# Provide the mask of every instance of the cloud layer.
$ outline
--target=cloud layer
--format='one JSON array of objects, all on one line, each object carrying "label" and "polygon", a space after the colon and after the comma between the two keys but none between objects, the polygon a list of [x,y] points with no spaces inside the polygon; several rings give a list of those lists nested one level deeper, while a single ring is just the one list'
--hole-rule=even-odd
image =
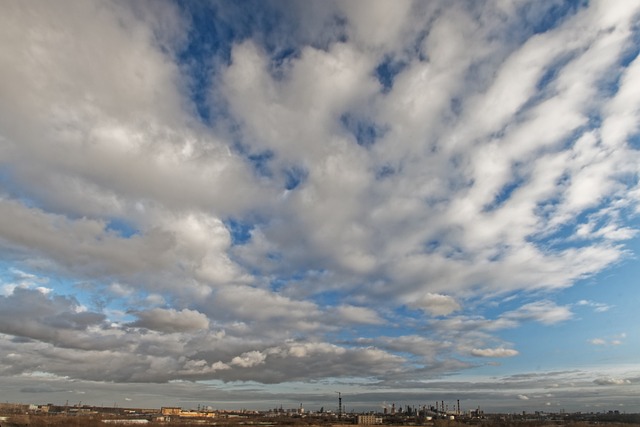
[{"label": "cloud layer", "polygon": [[[553,295],[630,258],[640,200],[638,142],[640,115],[637,2],[606,0],[568,6],[562,2],[427,2],[260,2],[254,5],[259,20],[248,23],[244,7],[223,2],[207,4],[79,2],[61,8],[48,2],[8,2],[0,20],[0,251],[4,261],[0,297],[0,374],[9,377],[38,373],[81,380],[135,383],[179,381],[249,381],[266,384],[358,378],[391,390],[484,365],[484,360],[514,358],[523,354],[504,334],[531,323],[547,327],[580,320],[573,310],[589,307],[602,314],[614,307],[589,299],[560,302]],[[635,386],[637,379],[602,376],[584,382],[593,385]],[[620,345],[620,338],[589,338],[584,343]],[[524,388],[512,394],[516,400],[536,401]]]}]

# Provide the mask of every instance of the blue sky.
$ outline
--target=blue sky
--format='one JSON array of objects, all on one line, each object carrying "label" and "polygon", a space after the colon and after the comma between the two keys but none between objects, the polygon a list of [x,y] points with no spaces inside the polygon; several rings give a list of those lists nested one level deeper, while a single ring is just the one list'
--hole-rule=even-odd
[{"label": "blue sky", "polygon": [[45,2],[8,2],[0,22],[0,370],[5,401],[115,403],[122,406],[203,405],[221,408],[268,408],[276,406],[336,409],[335,390],[343,391],[346,408],[370,410],[389,405],[422,405],[442,400],[488,411],[555,410],[639,412],[638,260],[640,77],[640,3],[633,1],[304,1],[70,2],[64,8]]}]

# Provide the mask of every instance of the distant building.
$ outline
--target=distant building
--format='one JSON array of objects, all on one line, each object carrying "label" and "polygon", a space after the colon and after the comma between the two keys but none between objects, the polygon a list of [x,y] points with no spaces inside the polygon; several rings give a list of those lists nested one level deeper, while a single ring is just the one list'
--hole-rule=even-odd
[{"label": "distant building", "polygon": [[214,412],[192,411],[183,411],[181,410],[178,415],[181,417],[194,418],[214,418],[216,414]]},{"label": "distant building", "polygon": [[370,425],[381,424],[382,420],[374,415],[370,414],[372,415],[357,415],[357,419],[356,421],[358,425]]},{"label": "distant building", "polygon": [[161,415],[165,417],[172,417],[195,418],[212,418],[216,417],[216,413],[212,411],[203,411],[187,410],[183,410],[179,407],[161,407]]},{"label": "distant building", "polygon": [[50,408],[50,406],[49,405],[45,405],[29,404],[27,408],[29,412],[34,413],[48,413]]},{"label": "distant building", "polygon": [[182,411],[182,408],[178,407],[162,407],[161,410],[161,414],[166,416],[168,415],[169,416],[173,415],[175,416],[179,416],[181,411]]}]

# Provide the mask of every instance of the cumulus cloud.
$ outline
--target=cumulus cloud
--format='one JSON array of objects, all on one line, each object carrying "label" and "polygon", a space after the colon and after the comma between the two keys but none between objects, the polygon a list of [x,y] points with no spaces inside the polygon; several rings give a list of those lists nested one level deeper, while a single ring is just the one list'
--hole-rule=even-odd
[{"label": "cumulus cloud", "polygon": [[209,319],[202,313],[195,310],[185,309],[179,311],[174,309],[166,309],[156,308],[147,311],[137,312],[136,314],[139,319],[131,326],[141,327],[163,332],[187,332],[200,329],[208,329],[209,325]]},{"label": "cumulus cloud", "polygon": [[384,320],[371,308],[343,305],[336,308],[336,314],[342,321],[364,324],[383,324]]},{"label": "cumulus cloud", "polygon": [[16,288],[11,295],[0,297],[0,333],[8,334],[33,339],[65,346],[81,345],[82,337],[82,332],[101,325],[106,317],[100,313],[85,311],[75,298],[59,296],[51,296],[36,290]]},{"label": "cumulus cloud", "polygon": [[461,306],[452,296],[430,293],[426,293],[415,300],[410,302],[409,305],[415,308],[419,308],[432,315],[439,316],[448,315],[456,311],[460,310]]},{"label": "cumulus cloud", "polygon": [[267,356],[258,351],[251,351],[235,357],[232,359],[231,364],[237,366],[246,368],[255,366],[263,363]]}]

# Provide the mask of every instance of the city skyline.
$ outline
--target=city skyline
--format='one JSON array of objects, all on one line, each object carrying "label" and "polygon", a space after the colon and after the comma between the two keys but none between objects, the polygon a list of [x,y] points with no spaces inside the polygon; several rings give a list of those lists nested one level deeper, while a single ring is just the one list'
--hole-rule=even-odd
[{"label": "city skyline", "polygon": [[157,407],[193,402],[232,409],[267,409],[279,404],[329,408],[338,391],[357,410],[389,404],[421,405],[443,400],[493,411],[640,411],[639,261],[640,160],[640,1],[342,1],[6,1],[0,3],[0,344],[0,392],[6,401]]}]

